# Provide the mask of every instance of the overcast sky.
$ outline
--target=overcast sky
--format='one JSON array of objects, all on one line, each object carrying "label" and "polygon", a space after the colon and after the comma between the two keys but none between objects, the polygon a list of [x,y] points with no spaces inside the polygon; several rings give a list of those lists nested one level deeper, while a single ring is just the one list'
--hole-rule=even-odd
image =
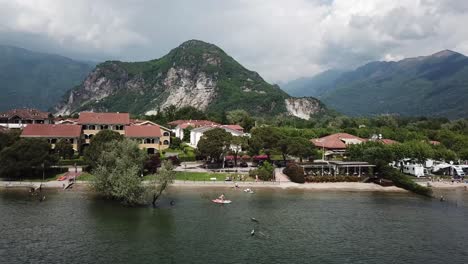
[{"label": "overcast sky", "polygon": [[0,0],[0,44],[7,44],[50,53],[56,53],[77,59],[98,61],[112,59],[131,61],[159,58],[186,40],[199,39],[216,44],[249,69],[257,71],[270,82],[281,82],[304,76],[311,76],[326,69],[355,67],[372,60],[392,60],[408,57],[431,54],[448,48],[468,55],[468,0],[172,0],[168,1],[142,0]]}]

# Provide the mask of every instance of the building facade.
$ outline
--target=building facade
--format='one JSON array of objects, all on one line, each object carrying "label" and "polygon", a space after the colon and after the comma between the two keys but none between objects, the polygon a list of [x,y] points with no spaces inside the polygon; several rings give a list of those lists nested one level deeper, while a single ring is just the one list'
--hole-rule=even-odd
[{"label": "building facade", "polygon": [[0,113],[0,126],[13,129],[20,129],[25,127],[30,124],[49,124],[53,123],[52,115],[48,112],[44,112],[36,109],[13,109],[8,111]]},{"label": "building facade", "polygon": [[57,142],[61,140],[65,140],[71,144],[75,152],[79,152],[81,145],[81,127],[78,125],[51,124],[31,124],[25,127],[24,127],[20,136],[24,138],[40,138],[45,139],[51,144],[51,148],[54,149]]}]

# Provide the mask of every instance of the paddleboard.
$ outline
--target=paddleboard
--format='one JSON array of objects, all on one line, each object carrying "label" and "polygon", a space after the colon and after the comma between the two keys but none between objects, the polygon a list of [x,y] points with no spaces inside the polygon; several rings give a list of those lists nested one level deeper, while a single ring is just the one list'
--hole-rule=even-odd
[{"label": "paddleboard", "polygon": [[213,200],[212,201],[212,202],[220,204],[229,204],[233,201],[229,200],[223,200],[219,199],[215,199]]}]

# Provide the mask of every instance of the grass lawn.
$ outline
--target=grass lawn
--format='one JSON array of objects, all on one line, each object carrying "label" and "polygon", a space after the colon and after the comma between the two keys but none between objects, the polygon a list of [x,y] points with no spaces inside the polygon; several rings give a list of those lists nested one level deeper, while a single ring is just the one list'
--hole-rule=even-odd
[{"label": "grass lawn", "polygon": [[199,181],[210,181],[210,178],[216,178],[218,182],[219,181],[223,181],[231,174],[225,173],[220,173],[200,172],[176,172],[176,180],[180,180]]},{"label": "grass lawn", "polygon": [[[200,172],[181,172],[177,171],[176,174],[176,180],[198,181],[211,181],[210,178],[216,178],[217,181],[223,181],[227,178],[226,177],[230,175],[233,177],[237,174],[221,173]],[[144,176],[144,180],[150,180],[152,179],[151,175]],[[247,181],[250,181],[254,179],[248,178]]]},{"label": "grass lawn", "polygon": [[77,180],[80,181],[89,181],[93,180],[94,177],[95,176],[87,172],[83,172],[80,176],[78,176]]}]

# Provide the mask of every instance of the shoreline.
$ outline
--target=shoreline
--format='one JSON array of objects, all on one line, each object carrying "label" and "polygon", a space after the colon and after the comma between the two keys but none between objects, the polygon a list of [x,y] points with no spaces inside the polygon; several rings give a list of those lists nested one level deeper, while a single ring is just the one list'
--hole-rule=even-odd
[{"label": "shoreline", "polygon": [[[324,191],[353,191],[357,192],[361,191],[366,192],[370,191],[379,192],[408,192],[407,190],[394,186],[384,187],[374,183],[348,182],[320,183],[310,183],[300,184],[287,181],[283,182],[225,182],[217,181],[218,182],[189,181],[177,180],[169,186],[171,187],[182,188],[235,188],[236,183],[240,189],[249,188],[266,188],[282,190],[295,190]],[[29,188],[39,188],[42,182],[15,181],[0,181],[0,189]],[[468,184],[464,183],[436,182],[430,182],[432,190],[444,189],[455,189],[468,188]],[[62,189],[65,183],[60,181],[50,181],[42,183],[42,188],[49,189]],[[88,188],[90,184],[88,181],[77,181],[71,190],[81,190],[84,188]],[[418,182],[419,185],[427,187],[427,182]]]}]

